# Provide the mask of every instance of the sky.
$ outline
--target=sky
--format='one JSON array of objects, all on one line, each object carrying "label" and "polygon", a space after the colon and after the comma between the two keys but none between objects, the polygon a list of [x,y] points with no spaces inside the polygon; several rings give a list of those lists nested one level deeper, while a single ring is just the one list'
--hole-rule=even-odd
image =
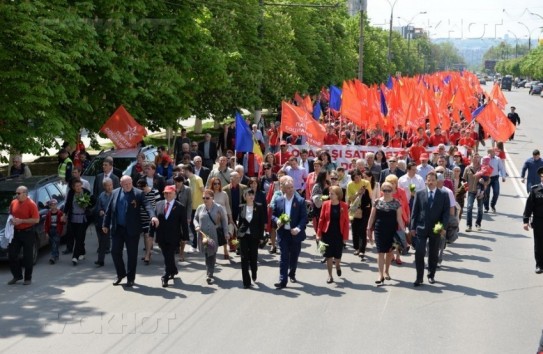
[{"label": "sky", "polygon": [[[527,40],[529,31],[532,39],[543,38],[541,32],[543,25],[543,0],[405,0],[367,0],[367,14],[372,25],[387,28],[390,22],[391,4],[395,3],[393,15],[393,26],[404,26],[410,23],[416,27],[429,31],[431,38],[447,38],[466,39],[489,38],[504,38],[504,36]],[[537,13],[540,17],[530,14],[530,12]]]}]

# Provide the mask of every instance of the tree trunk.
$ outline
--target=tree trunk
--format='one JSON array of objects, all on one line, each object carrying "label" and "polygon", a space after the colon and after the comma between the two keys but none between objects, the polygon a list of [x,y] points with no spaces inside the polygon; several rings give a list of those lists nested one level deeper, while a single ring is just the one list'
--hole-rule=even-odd
[{"label": "tree trunk", "polygon": [[202,120],[198,118],[196,118],[194,124],[194,133],[199,134],[203,133],[202,132]]}]

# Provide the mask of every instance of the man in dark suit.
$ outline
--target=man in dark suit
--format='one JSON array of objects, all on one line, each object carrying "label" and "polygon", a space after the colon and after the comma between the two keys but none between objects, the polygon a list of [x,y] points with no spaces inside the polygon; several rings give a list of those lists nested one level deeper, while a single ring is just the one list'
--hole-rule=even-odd
[{"label": "man in dark suit", "polygon": [[193,159],[194,165],[194,174],[198,175],[202,180],[205,186],[207,183],[207,181],[211,171],[208,167],[204,166],[203,165],[203,161],[201,156],[197,156]]},{"label": "man in dark suit", "polygon": [[300,153],[299,165],[305,168],[308,174],[309,173],[314,172],[314,160],[308,158],[308,152],[306,149],[302,149]]},{"label": "man in dark suit", "polygon": [[[305,229],[308,221],[305,201],[302,197],[295,193],[294,184],[291,177],[283,176],[280,182],[283,195],[276,199],[272,214],[272,222],[277,225],[277,240],[281,249],[280,258],[280,273],[279,282],[274,284],[277,289],[281,289],[287,287],[287,275],[292,283],[296,283],[296,272],[299,254],[300,254],[302,241],[306,238]],[[280,220],[281,214],[285,214],[290,217],[290,221],[284,224]]]},{"label": "man in dark suit", "polygon": [[187,216],[186,209],[180,202],[176,200],[176,186],[170,185],[165,187],[164,192],[164,200],[159,201],[156,206],[156,214],[159,221],[159,227],[156,228],[156,241],[160,247],[164,258],[165,272],[161,279],[162,283],[162,287],[168,287],[168,280],[174,278],[178,273],[175,261],[175,253],[182,237],[183,229],[183,224],[186,224]]},{"label": "man in dark suit", "polygon": [[[158,228],[159,222],[151,205],[146,199],[142,191],[133,187],[131,176],[123,176],[121,179],[121,187],[114,190],[104,218],[102,231],[106,234],[111,230],[112,246],[111,255],[117,274],[117,278],[112,285],[119,285],[123,278],[127,277],[126,287],[132,287],[134,284],[136,269],[139,239],[142,231],[141,222],[141,207],[143,206],[151,219],[151,224]],[[123,249],[126,244],[127,252],[127,264],[126,269],[123,257]]]},{"label": "man in dark suit", "polygon": [[389,168],[386,169],[381,171],[380,176],[379,183],[382,184],[385,180],[388,175],[393,174],[397,176],[399,178],[405,174],[405,172],[399,169],[398,166],[398,162],[397,157],[393,156],[388,161]]},{"label": "man in dark suit", "polygon": [[103,172],[97,175],[94,181],[93,188],[93,195],[96,199],[104,189],[103,186],[103,181],[105,177],[109,177],[112,180],[114,189],[120,187],[120,181],[119,177],[115,173],[113,167],[113,157],[107,156],[102,163]]},{"label": "man in dark suit", "polygon": [[[204,166],[211,170],[217,158],[217,147],[215,143],[211,139],[211,134],[205,133],[205,140],[199,143],[198,146],[199,155],[202,157]],[[205,185],[205,180],[204,183]]]},{"label": "man in dark suit", "polygon": [[[422,286],[424,273],[424,260],[426,252],[426,246],[427,240],[429,241],[428,260],[428,280],[430,284],[436,283],[434,279],[438,261],[438,255],[440,238],[445,235],[450,213],[450,206],[449,197],[447,193],[437,188],[437,179],[435,171],[430,171],[426,177],[426,182],[427,188],[416,193],[411,215],[410,228],[412,235],[418,237],[415,256],[417,275],[414,286]],[[434,227],[439,222],[444,226],[439,236],[433,232]]]}]

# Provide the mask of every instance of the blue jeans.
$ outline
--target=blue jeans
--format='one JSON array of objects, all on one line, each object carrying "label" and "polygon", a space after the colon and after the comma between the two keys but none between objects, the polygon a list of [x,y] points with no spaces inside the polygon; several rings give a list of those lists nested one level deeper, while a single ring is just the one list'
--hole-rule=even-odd
[{"label": "blue jeans", "polygon": [[[495,177],[490,177],[490,182],[488,186],[485,191],[484,202],[484,206],[487,211],[489,208],[489,203],[492,208],[496,207],[495,206],[500,192],[500,185],[499,176],[493,176]],[[490,201],[490,189],[492,189],[492,198]]]},{"label": "blue jeans", "polygon": [[49,242],[51,250],[51,258],[58,259],[59,255],[60,235],[57,234],[56,226],[50,229],[49,236]]},{"label": "blue jeans", "polygon": [[483,199],[477,199],[476,197],[477,193],[475,192],[469,192],[468,194],[467,215],[466,219],[467,221],[467,226],[470,227],[472,226],[472,218],[473,206],[475,200],[477,203],[477,212],[476,225],[481,225],[483,214]]}]

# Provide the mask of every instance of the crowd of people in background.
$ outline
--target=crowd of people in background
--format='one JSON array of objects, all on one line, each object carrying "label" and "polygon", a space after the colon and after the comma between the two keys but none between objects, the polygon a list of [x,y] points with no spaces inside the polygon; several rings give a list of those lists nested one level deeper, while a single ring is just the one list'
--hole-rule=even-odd
[{"label": "crowd of people in background", "polygon": [[[463,119],[446,130],[438,126],[431,132],[428,125],[414,130],[398,126],[392,131],[386,131],[377,126],[373,129],[362,129],[339,119],[330,119],[326,126],[325,147],[313,150],[308,149],[303,136],[281,135],[278,122],[270,122],[266,129],[251,125],[254,138],[264,153],[262,164],[252,153],[235,152],[236,123],[225,124],[215,141],[208,132],[199,143],[189,138],[186,129],[181,128],[171,151],[161,145],[154,161],[147,161],[145,154],[140,153],[130,176],[122,176],[111,157],[105,159],[92,187],[80,175],[90,162],[90,156],[82,149],[75,157],[65,145],[59,152],[58,176],[69,186],[64,210],[57,209],[57,200],[50,200],[45,229],[51,244],[50,265],[58,262],[60,254],[70,255],[73,266],[77,266],[86,256],[85,240],[87,227],[94,222],[98,243],[97,267],[104,267],[106,254],[110,253],[118,275],[113,284],[118,286],[126,276],[128,286],[134,286],[139,240],[143,234],[145,254],[141,258],[144,265],[150,265],[154,244],[158,244],[163,254],[165,271],[161,278],[164,288],[178,273],[177,265],[183,265],[186,253],[202,252],[205,258],[207,284],[213,283],[217,255],[220,251],[225,259],[231,259],[233,252],[241,257],[243,288],[250,288],[257,279],[258,250],[269,246],[268,253],[280,255],[280,277],[275,285],[279,290],[296,281],[297,262],[308,223],[312,225],[327,271],[327,283],[334,282],[333,268],[338,278],[342,276],[342,254],[349,249],[364,262],[369,243],[375,243],[377,255],[377,286],[391,279],[391,265],[402,266],[402,256],[415,249],[417,274],[414,286],[423,284],[424,260],[428,256],[428,281],[433,284],[436,271],[443,261],[443,250],[458,237],[460,218],[465,217],[466,232],[482,231],[483,213],[497,213],[501,183],[506,181],[504,142],[489,141],[478,125]],[[374,152],[366,152],[362,158],[352,160],[348,167],[335,162],[326,145],[361,145],[375,147]],[[523,183],[527,172],[527,190],[540,183],[542,162],[538,149],[522,168]],[[31,176],[29,166],[23,164],[20,156],[14,156],[10,176]],[[13,265],[11,285],[22,278],[21,271]],[[59,237],[66,233],[66,250],[59,252]],[[511,108],[515,124],[521,124],[518,114]],[[127,265],[123,259],[123,247],[127,249]],[[31,270],[25,274],[25,280],[31,280]],[[294,155],[292,145],[301,145]]]}]

